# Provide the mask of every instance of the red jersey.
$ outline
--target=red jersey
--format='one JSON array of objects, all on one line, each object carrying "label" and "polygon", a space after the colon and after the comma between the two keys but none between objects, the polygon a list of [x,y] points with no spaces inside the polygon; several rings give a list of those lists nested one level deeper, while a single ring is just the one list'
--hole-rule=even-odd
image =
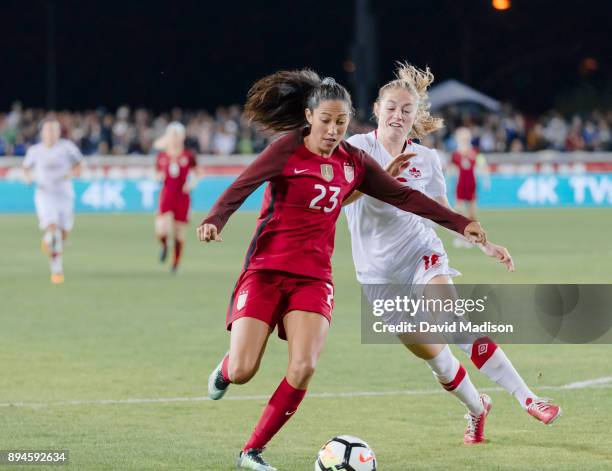
[{"label": "red jersey", "polygon": [[178,157],[174,159],[164,152],[158,154],[156,162],[156,169],[164,175],[162,193],[180,194],[185,184],[190,170],[196,166],[196,159],[193,153],[187,150],[184,150]]},{"label": "red jersey", "polygon": [[452,163],[458,168],[459,172],[457,185],[460,186],[470,187],[475,186],[476,181],[475,178],[475,171],[477,152],[472,148],[467,155],[456,151],[452,155]]},{"label": "red jersey", "polygon": [[247,169],[221,195],[203,222],[215,225],[220,233],[231,215],[262,182],[269,181],[255,233],[247,252],[243,270],[271,269],[323,280],[331,282],[331,259],[334,246],[335,226],[341,210],[341,203],[352,191],[357,190],[407,211],[432,220],[462,234],[469,220],[439,204],[418,191],[402,184],[386,173],[373,158],[343,140],[329,158],[314,154],[304,146],[301,132],[296,131],[285,135],[269,145]]}]

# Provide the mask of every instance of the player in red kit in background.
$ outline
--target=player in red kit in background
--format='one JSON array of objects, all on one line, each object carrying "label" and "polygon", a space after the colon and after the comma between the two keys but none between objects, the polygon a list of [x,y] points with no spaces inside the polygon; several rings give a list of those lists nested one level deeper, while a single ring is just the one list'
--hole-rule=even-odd
[{"label": "player in red kit in background", "polygon": [[209,377],[209,398],[221,399],[230,383],[244,384],[256,374],[270,333],[277,327],[279,336],[288,341],[289,359],[285,377],[272,396],[251,436],[238,456],[238,468],[262,471],[276,471],[262,457],[263,448],[295,413],[306,392],[325,342],[330,325],[334,294],[331,273],[331,258],[334,246],[335,228],[343,199],[356,190],[436,222],[482,243],[487,239],[480,225],[448,209],[391,177],[367,154],[343,141],[352,112],[351,98],[346,89],[330,78],[322,80],[312,71],[279,72],[256,82],[249,92],[245,109],[247,117],[270,130],[287,133],[268,146],[219,198],[197,231],[200,241],[221,241],[220,233],[231,215],[256,188],[267,181],[263,205],[253,239],[249,246],[242,271],[231,298],[226,317],[227,330],[231,330],[229,351]]},{"label": "player in red kit in background", "polygon": [[[457,210],[471,219],[476,219],[476,201],[477,195],[476,172],[481,170],[484,175],[488,177],[488,171],[486,161],[483,155],[478,153],[472,144],[472,135],[470,129],[465,127],[460,127],[455,132],[455,138],[457,145],[457,150],[452,153],[451,162],[457,169],[458,173],[456,188],[456,206]],[[460,238],[455,238],[453,246],[457,247],[469,248],[473,245]]]},{"label": "player in red kit in background", "polygon": [[196,159],[193,153],[185,149],[185,127],[176,121],[168,125],[164,135],[156,141],[155,147],[164,150],[158,154],[156,162],[156,171],[158,179],[162,181],[162,187],[159,199],[159,212],[156,217],[155,226],[156,235],[161,245],[160,262],[165,262],[168,250],[168,239],[171,228],[174,240],[174,252],[172,266],[173,274],[177,271],[183,250],[185,226],[188,222],[190,205],[190,192],[198,182],[195,176]]}]

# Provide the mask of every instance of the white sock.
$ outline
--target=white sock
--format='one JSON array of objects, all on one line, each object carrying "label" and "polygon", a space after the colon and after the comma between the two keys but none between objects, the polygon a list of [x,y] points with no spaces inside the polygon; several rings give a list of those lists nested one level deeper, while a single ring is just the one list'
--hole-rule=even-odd
[{"label": "white sock", "polygon": [[62,233],[60,229],[56,229],[53,231],[48,231],[45,235],[45,242],[47,242],[51,252],[50,263],[51,274],[59,274],[63,273],[62,261],[63,241],[62,237]]},{"label": "white sock", "polygon": [[50,265],[51,273],[54,274],[63,274],[62,258],[61,254],[50,258]]},{"label": "white sock", "polygon": [[63,244],[62,233],[60,229],[56,229],[53,233],[52,243],[52,247],[51,248],[52,252],[57,254],[61,254],[63,250]]},{"label": "white sock", "polygon": [[527,399],[537,399],[538,397],[525,383],[501,348],[487,337],[476,339],[473,344],[462,344],[458,346],[469,356],[474,364],[490,379],[501,386],[516,398],[522,408],[527,409]]},{"label": "white sock", "polygon": [[483,406],[478,392],[472,383],[466,370],[452,353],[447,344],[437,356],[430,360],[426,360],[434,375],[444,388],[459,399],[468,409],[474,415],[480,415],[483,411]]},{"label": "white sock", "polygon": [[485,375],[498,384],[515,397],[523,409],[527,408],[526,400],[530,398],[534,401],[538,396],[532,392],[518,373],[502,349],[498,345],[496,349],[489,359],[484,363],[480,369]]}]

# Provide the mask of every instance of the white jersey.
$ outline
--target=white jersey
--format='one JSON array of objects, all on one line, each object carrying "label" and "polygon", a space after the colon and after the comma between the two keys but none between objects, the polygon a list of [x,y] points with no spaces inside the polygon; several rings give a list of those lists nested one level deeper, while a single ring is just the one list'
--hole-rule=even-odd
[{"label": "white jersey", "polygon": [[[344,208],[352,240],[352,252],[358,281],[363,284],[411,283],[426,284],[434,275],[441,274],[456,276],[458,272],[448,268],[446,255],[442,243],[433,229],[425,224],[425,220],[419,216],[401,210],[363,194],[361,198]],[[436,151],[410,141],[405,151],[416,153],[415,157],[411,158],[409,166],[397,177],[398,180],[432,198],[446,196],[446,186],[439,157]],[[373,157],[384,168],[393,158],[376,137],[376,132],[351,136],[347,141],[352,145],[363,150]]]},{"label": "white jersey", "polygon": [[37,185],[37,190],[47,194],[66,197],[74,197],[74,191],[70,176],[72,168],[82,159],[82,155],[76,145],[70,141],[65,139],[60,139],[55,145],[49,148],[40,143],[31,146],[28,150],[23,163],[24,167],[33,169],[34,179]]}]

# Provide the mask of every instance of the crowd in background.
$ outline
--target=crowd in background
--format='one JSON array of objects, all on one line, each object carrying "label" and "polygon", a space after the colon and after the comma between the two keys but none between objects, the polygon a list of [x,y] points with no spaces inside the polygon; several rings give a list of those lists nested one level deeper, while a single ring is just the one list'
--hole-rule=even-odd
[{"label": "crowd in background", "polygon": [[[217,108],[213,113],[205,111],[189,111],[177,108],[165,113],[155,114],[145,109],[131,109],[125,105],[113,111],[102,108],[84,111],[62,111],[55,114],[62,126],[63,137],[73,140],[85,155],[154,154],[153,141],[162,134],[169,121],[180,121],[185,125],[187,136],[186,145],[197,153],[218,155],[259,153],[266,145],[271,137],[251,126],[243,116],[238,105]],[[423,139],[423,145],[451,152],[455,146],[453,132],[458,126],[468,126],[472,131],[474,143],[483,153],[537,151],[549,149],[561,151],[612,151],[612,111],[603,112],[597,111],[582,115],[564,116],[554,111],[532,119],[506,106],[499,112],[486,112],[481,109],[461,107],[450,107],[433,114],[445,117],[445,128]],[[12,155],[23,156],[30,145],[38,141],[39,122],[48,115],[42,109],[24,109],[16,102],[9,112],[0,112],[0,156]],[[375,127],[374,121],[353,119],[348,133],[367,132]]]}]

